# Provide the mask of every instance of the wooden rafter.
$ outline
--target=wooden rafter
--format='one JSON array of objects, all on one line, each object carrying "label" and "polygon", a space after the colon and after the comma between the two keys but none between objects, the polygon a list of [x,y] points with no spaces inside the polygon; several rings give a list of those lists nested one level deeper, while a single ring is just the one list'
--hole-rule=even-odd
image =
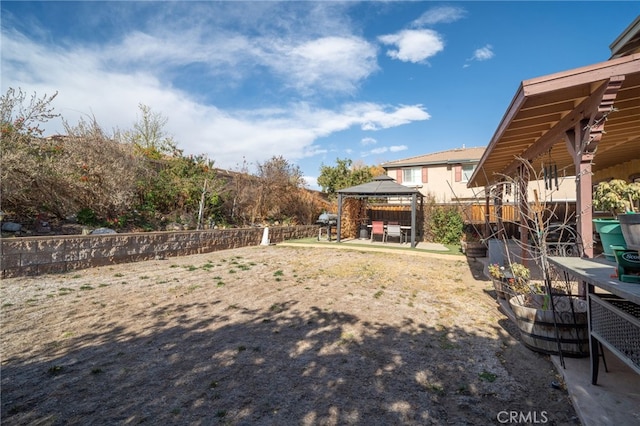
[{"label": "wooden rafter", "polygon": [[[622,84],[624,80],[624,76],[621,77],[613,77],[602,82],[596,88],[590,96],[586,98],[568,114],[560,120],[550,129],[539,138],[521,154],[521,158],[528,160],[532,160],[549,151],[550,148],[564,138],[567,131],[574,128],[575,124],[588,117],[591,123],[595,123],[598,117],[605,113],[606,108],[610,109],[615,99],[615,95]],[[515,159],[504,169],[503,174],[508,175],[513,174],[521,163],[520,160]],[[599,115],[601,109],[604,111]]]},{"label": "wooden rafter", "polygon": [[[634,53],[627,56],[592,65],[528,80],[522,82],[510,104],[480,161],[478,168],[468,182],[471,187],[487,186],[500,181],[506,175],[513,176],[521,159],[526,158],[536,169],[541,166],[541,159],[554,146],[554,157],[559,169],[570,171],[574,163],[574,155],[565,148],[566,130],[575,129],[576,125],[586,119],[586,125],[596,125],[590,135],[598,147],[598,157],[594,172],[628,161],[629,154],[637,152],[637,144],[640,140],[640,101],[640,53]],[[607,117],[606,132],[602,133],[597,128],[599,116],[611,111],[608,102],[615,101],[615,112]],[[585,149],[593,150],[592,139],[584,139],[586,143]],[[624,80],[615,82],[618,76],[624,76]],[[607,99],[611,94],[616,97]],[[634,153],[631,158],[638,158]]]}]

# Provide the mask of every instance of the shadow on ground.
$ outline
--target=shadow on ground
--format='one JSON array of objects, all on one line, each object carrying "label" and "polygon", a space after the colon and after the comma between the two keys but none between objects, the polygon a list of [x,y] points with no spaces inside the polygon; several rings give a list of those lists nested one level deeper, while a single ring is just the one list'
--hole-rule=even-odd
[{"label": "shadow on ground", "polygon": [[[142,313],[156,317],[156,326],[140,337],[104,323],[92,334],[66,340],[61,346],[48,348],[49,360],[25,359],[5,360],[2,373],[2,418],[3,424],[191,424],[338,424],[387,425],[394,424],[495,424],[498,408],[527,412],[555,409],[540,404],[519,382],[505,376],[494,356],[486,357],[480,350],[476,359],[460,359],[461,347],[487,345],[486,338],[454,327],[436,329],[423,326],[407,318],[402,330],[379,323],[366,323],[366,334],[357,338],[343,330],[360,319],[349,314],[315,309],[303,312],[296,310],[297,301],[288,301],[265,311],[252,311],[234,307],[221,308],[218,316],[196,319],[184,315],[179,326],[165,328],[168,315],[180,317],[180,312],[208,306],[207,302],[189,306],[176,304]],[[228,321],[225,311],[241,309],[246,321],[208,330],[209,325]],[[548,374],[532,364],[530,374]],[[562,411],[561,396],[556,411]]]}]

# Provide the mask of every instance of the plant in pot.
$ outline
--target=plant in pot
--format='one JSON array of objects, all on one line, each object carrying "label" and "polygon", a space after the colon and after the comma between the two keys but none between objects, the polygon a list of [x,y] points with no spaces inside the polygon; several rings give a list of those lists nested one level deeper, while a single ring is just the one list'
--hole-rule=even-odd
[{"label": "plant in pot", "polygon": [[520,263],[512,263],[507,266],[502,266],[495,264],[489,265],[489,272],[497,288],[501,288],[508,301],[523,342],[527,347],[537,352],[556,354],[562,353],[569,356],[582,357],[589,355],[587,312],[587,306],[585,301],[568,295],[562,288],[553,286],[548,290],[544,284],[530,279],[530,269]]},{"label": "plant in pot", "polygon": [[488,270],[498,297],[505,299],[514,295],[527,293],[536,290],[529,285],[530,275],[530,269],[519,263],[511,263],[505,267],[495,263],[488,266]]},{"label": "plant in pot", "polygon": [[586,301],[574,296],[557,294],[551,296],[540,288],[534,292],[515,295],[509,299],[509,304],[514,315],[523,343],[529,348],[537,352],[558,355],[561,351],[565,356],[580,357],[585,357],[589,355],[589,339],[587,305]]},{"label": "plant in pot", "polygon": [[640,185],[636,183],[628,183],[621,179],[614,179],[607,182],[600,182],[593,191],[593,205],[596,210],[609,212],[613,216],[610,218],[598,218],[593,220],[596,231],[600,236],[605,257],[611,261],[615,261],[615,256],[611,246],[617,246],[626,247],[625,239],[623,235],[618,216],[634,211],[634,204],[640,200]]}]

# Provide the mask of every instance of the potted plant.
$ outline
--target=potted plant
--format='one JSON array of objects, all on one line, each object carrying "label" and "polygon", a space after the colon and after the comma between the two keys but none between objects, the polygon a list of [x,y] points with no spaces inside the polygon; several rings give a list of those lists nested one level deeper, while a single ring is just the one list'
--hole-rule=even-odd
[{"label": "potted plant", "polygon": [[593,191],[593,205],[596,210],[609,212],[612,216],[611,218],[601,218],[593,219],[596,231],[600,236],[605,257],[610,260],[615,261],[615,257],[611,246],[619,246],[626,247],[625,239],[623,235],[618,216],[634,210],[634,205],[640,198],[640,191],[639,184],[635,183],[628,183],[624,180],[620,179],[614,179],[607,182],[600,182]]},{"label": "potted plant", "polygon": [[507,296],[512,296],[516,294],[522,294],[537,290],[529,285],[530,275],[530,269],[519,263],[511,263],[507,266],[502,266],[495,263],[488,266],[488,270],[494,286],[498,298],[507,299]]},{"label": "potted plant", "polygon": [[520,263],[512,263],[504,267],[498,264],[491,264],[487,267],[499,297],[506,298],[512,311],[523,342],[527,347],[535,351],[550,354],[559,354],[558,344],[563,354],[570,356],[581,357],[588,356],[589,350],[587,311],[586,301],[568,295],[560,288],[551,288],[549,293],[543,284],[530,281],[530,269]]}]

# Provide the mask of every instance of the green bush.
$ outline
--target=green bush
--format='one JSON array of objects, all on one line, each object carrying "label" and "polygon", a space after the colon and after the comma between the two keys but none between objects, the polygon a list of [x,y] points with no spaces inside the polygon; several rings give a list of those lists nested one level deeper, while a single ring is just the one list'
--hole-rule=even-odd
[{"label": "green bush", "polygon": [[91,209],[87,208],[82,208],[77,214],[77,222],[82,225],[92,226],[96,226],[100,224],[100,222],[95,212]]},{"label": "green bush", "polygon": [[446,244],[454,244],[459,242],[462,233],[463,225],[463,219],[458,209],[453,206],[437,206],[432,209],[430,219],[431,222],[430,227],[432,231],[434,242]]}]

